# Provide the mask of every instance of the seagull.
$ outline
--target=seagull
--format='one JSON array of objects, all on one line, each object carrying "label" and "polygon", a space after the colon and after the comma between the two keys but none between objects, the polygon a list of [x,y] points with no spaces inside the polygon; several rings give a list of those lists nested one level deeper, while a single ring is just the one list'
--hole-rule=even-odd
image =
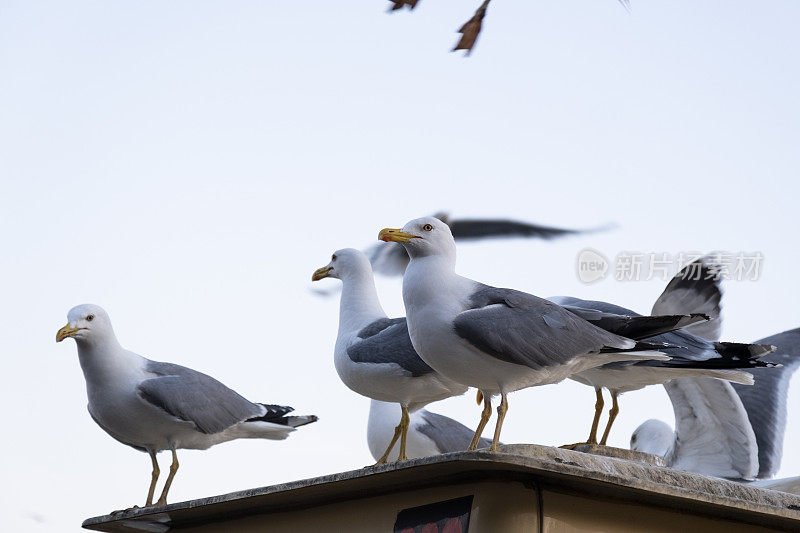
[{"label": "seagull", "polygon": [[378,460],[378,464],[385,463],[398,439],[400,443],[398,460],[407,460],[407,440],[410,421],[409,412],[419,409],[428,403],[464,393],[467,387],[437,373],[417,355],[409,337],[406,318],[388,318],[379,302],[370,263],[363,252],[353,249],[343,249],[335,252],[327,266],[317,269],[312,276],[312,282],[327,278],[335,278],[342,281],[339,324],[334,353],[334,361],[337,372],[344,384],[357,393],[375,400],[400,404],[402,415],[387,448]]},{"label": "seagull", "polygon": [[758,486],[786,491],[787,479],[770,480],[780,467],[786,421],[786,400],[791,376],[800,364],[800,327],[761,339],[755,342],[775,345],[778,349],[765,357],[770,363],[783,365],[772,369],[753,369],[756,378],[754,386],[743,387],[718,380],[694,379],[678,379],[665,385],[675,413],[676,427],[674,431],[667,423],[654,419],[647,420],[636,429],[631,437],[631,449],[664,456],[668,466],[714,476],[742,480],[759,479]]},{"label": "seagull", "polygon": [[734,479],[753,479],[758,473],[758,449],[755,435],[739,398],[729,383],[714,378],[683,378],[663,384],[674,408],[676,424],[675,431],[663,421],[651,419],[639,426],[631,437],[630,449],[664,457],[667,465],[676,469],[691,471],[705,475]]},{"label": "seagull", "polygon": [[751,387],[744,387],[734,384],[733,388],[740,397],[756,436],[758,446],[759,466],[758,478],[771,478],[778,471],[781,461],[786,424],[788,391],[791,378],[800,365],[800,327],[755,341],[756,343],[773,345],[777,347],[776,351],[764,358],[767,362],[782,366],[771,369],[754,369],[755,384]]},{"label": "seagull", "polygon": [[[433,216],[449,225],[454,238],[458,241],[467,241],[496,238],[511,238],[515,237],[534,238],[549,240],[566,236],[603,231],[609,226],[585,230],[568,229],[546,226],[513,220],[501,219],[453,219],[447,213],[441,212]],[[369,258],[373,268],[376,273],[387,276],[402,276],[410,260],[408,254],[400,243],[380,244],[371,245],[365,252]]]},{"label": "seagull", "polygon": [[[421,408],[410,413],[410,424],[408,432],[407,455],[409,459],[422,458],[447,453],[462,451],[466,449],[473,435],[473,431],[459,422],[445,416]],[[401,418],[401,411],[398,404],[371,400],[367,431],[368,446],[373,457],[378,461],[390,441],[388,436]],[[480,447],[489,447],[491,440],[481,438]]]},{"label": "seagull", "polygon": [[294,409],[284,406],[255,403],[249,401],[210,376],[176,364],[153,361],[123,348],[117,340],[108,313],[97,305],[85,304],[72,308],[68,314],[68,323],[56,333],[56,342],[74,337],[86,383],[89,413],[96,423],[112,437],[122,443],[149,454],[152,462],[152,474],[145,505],[152,506],[155,488],[160,472],[156,454],[167,449],[172,452],[172,464],[161,494],[155,505],[165,505],[169,490],[178,468],[177,449],[206,449],[216,444],[240,438],[284,439],[298,427],[317,421],[317,416],[286,416]]},{"label": "seagull", "polygon": [[[491,451],[497,451],[503,422],[508,406],[507,394],[520,389],[559,382],[574,373],[611,362],[657,358],[668,359],[651,344],[642,344],[636,339],[615,334],[623,330],[645,336],[655,334],[646,327],[652,319],[658,333],[664,331],[664,317],[609,317],[598,327],[553,302],[519,291],[488,286],[455,274],[456,252],[455,241],[448,225],[434,216],[409,221],[402,230],[386,228],[379,232],[379,240],[402,243],[411,259],[403,279],[403,295],[411,341],[419,356],[439,373],[461,384],[478,388],[484,399],[484,408],[479,424],[468,449],[476,450],[482,432],[491,414],[491,395],[501,394],[501,398]],[[675,324],[691,317],[676,317]]]}]

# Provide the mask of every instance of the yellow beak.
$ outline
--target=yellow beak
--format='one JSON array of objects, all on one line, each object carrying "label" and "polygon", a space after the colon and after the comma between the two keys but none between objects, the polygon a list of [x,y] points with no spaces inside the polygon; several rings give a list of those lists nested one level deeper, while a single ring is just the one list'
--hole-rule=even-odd
[{"label": "yellow beak", "polygon": [[60,329],[59,329],[56,335],[56,342],[60,342],[65,339],[70,337],[74,337],[76,333],[81,330],[86,328],[75,328],[71,327],[69,323]]},{"label": "yellow beak", "polygon": [[409,242],[413,239],[422,237],[406,233],[399,229],[383,228],[379,233],[378,239],[387,242],[401,242],[399,243]]},{"label": "yellow beak", "polygon": [[314,271],[311,278],[312,281],[317,281],[329,277],[329,273],[334,269],[330,266],[325,267],[321,267]]}]

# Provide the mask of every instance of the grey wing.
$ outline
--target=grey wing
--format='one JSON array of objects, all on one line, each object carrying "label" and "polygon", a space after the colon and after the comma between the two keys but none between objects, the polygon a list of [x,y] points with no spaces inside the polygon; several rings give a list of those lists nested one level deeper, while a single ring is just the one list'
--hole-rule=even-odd
[{"label": "grey wing", "polygon": [[[445,416],[425,410],[421,410],[420,414],[425,423],[417,427],[419,431],[428,437],[434,442],[440,453],[446,453],[462,451],[466,450],[469,445],[474,434],[474,431],[457,421]],[[491,440],[484,438],[480,439],[479,447],[487,447],[491,445]]]},{"label": "grey wing", "polygon": [[751,386],[733,385],[747,412],[758,442],[759,468],[758,478],[772,477],[780,468],[787,416],[787,397],[791,377],[800,365],[800,328],[764,338],[756,342],[775,345],[778,349],[773,353],[763,357],[764,361],[782,364],[777,368],[759,368],[747,370],[754,375],[755,383]]},{"label": "grey wing", "polygon": [[137,387],[137,392],[142,399],[181,420],[194,423],[198,431],[208,434],[218,433],[236,424],[255,417],[263,416],[267,409],[262,405],[251,402],[212,377],[179,365],[149,361],[146,370],[158,376],[142,381]]},{"label": "grey wing", "polygon": [[668,284],[653,306],[652,315],[661,315],[695,313],[703,313],[711,319],[685,328],[691,333],[711,341],[718,341],[721,335],[722,321],[721,311],[722,287],[722,266],[714,262],[712,257],[707,256],[691,263],[682,269]]},{"label": "grey wing", "polygon": [[361,340],[347,348],[347,353],[350,359],[358,363],[393,363],[398,365],[415,377],[430,373],[434,370],[422,360],[414,349],[408,331],[407,323],[405,318],[397,318],[393,319],[383,318],[370,324],[361,330],[357,335]]},{"label": "grey wing", "polygon": [[529,294],[514,290],[482,286],[471,297],[472,308],[457,315],[454,321],[454,329],[458,335],[485,353],[504,361],[526,366],[535,369],[566,363],[577,356],[589,353],[596,353],[609,349],[630,349],[636,344],[629,339],[615,335],[598,328],[556,304]]},{"label": "grey wing", "polygon": [[679,378],[664,385],[672,403],[676,422],[676,439],[670,462],[671,467],[719,477],[752,479],[758,471],[758,448],[755,435],[743,406],[730,384],[724,381],[711,378]]}]

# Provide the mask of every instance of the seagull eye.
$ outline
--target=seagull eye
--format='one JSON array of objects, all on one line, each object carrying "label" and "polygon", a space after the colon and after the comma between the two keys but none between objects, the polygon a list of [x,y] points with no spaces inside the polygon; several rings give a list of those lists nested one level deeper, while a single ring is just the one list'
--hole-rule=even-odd
[{"label": "seagull eye", "polygon": [[92,321],[94,319],[94,315],[93,314],[89,314],[88,316],[87,314],[86,320],[88,321]]},{"label": "seagull eye", "polygon": [[637,439],[637,437],[634,433],[634,435],[632,435],[631,439],[631,443],[635,443]]},{"label": "seagull eye", "polygon": [[423,230],[427,231],[431,231],[433,230],[433,226],[430,224],[426,224],[423,226]]},{"label": "seagull eye", "polygon": [[334,253],[334,255],[332,255],[332,261],[334,261],[338,258],[337,257]]}]

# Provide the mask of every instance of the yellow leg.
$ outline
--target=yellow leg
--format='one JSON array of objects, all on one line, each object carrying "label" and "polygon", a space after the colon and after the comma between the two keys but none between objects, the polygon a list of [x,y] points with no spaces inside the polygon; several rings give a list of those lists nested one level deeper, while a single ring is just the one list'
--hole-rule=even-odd
[{"label": "yellow leg", "polygon": [[398,461],[402,461],[407,460],[406,450],[408,431],[410,424],[410,419],[407,406],[401,405],[402,413],[400,425],[401,429],[400,440],[400,448],[398,457]]},{"label": "yellow leg", "polygon": [[172,482],[176,473],[178,469],[179,465],[176,452],[174,448],[170,451],[172,451],[172,456],[173,460],[170,466],[170,471],[161,494],[158,500],[155,505],[161,506],[162,505],[166,505],[167,501],[166,499]]},{"label": "yellow leg", "polygon": [[157,461],[156,452],[152,451],[148,451],[152,462],[152,467],[151,482],[149,488],[145,506],[147,507],[152,506],[154,493],[157,481],[160,474],[159,466]]},{"label": "yellow leg", "polygon": [[613,403],[612,402],[612,407],[609,412],[609,418],[604,433],[599,444],[605,446],[613,423],[619,411],[617,399],[618,394],[612,391],[611,395]]},{"label": "yellow leg", "polygon": [[508,407],[507,397],[505,393],[501,393],[501,402],[497,409],[497,414],[498,416],[494,436],[492,443],[490,447],[490,451],[497,451],[499,447],[499,440],[502,427],[503,423]]},{"label": "yellow leg", "polygon": [[483,431],[491,415],[491,400],[490,395],[478,391],[482,394],[484,403],[484,408],[482,412],[480,421],[473,438],[467,450],[470,451],[476,450],[480,440]]},{"label": "yellow leg", "polygon": [[387,461],[389,456],[401,433],[401,424],[398,424],[395,428],[393,437],[391,440],[389,445],[384,453],[381,457],[376,463],[376,465],[385,464]]},{"label": "yellow leg", "polygon": [[604,402],[601,388],[596,388],[596,396],[595,413],[588,440],[587,439],[587,444],[597,444],[597,433],[599,422],[604,404]]}]

